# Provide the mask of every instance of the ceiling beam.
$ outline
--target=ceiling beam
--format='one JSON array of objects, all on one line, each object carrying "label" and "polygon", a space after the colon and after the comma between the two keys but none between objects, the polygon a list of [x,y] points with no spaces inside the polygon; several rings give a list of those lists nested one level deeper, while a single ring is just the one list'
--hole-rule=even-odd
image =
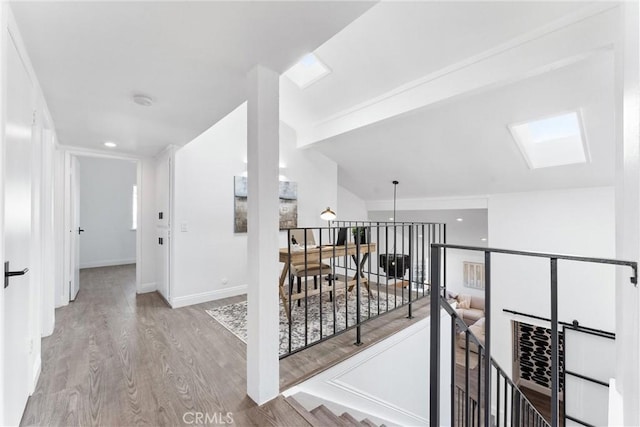
[{"label": "ceiling beam", "polygon": [[362,127],[459,96],[504,85],[566,66],[613,47],[616,39],[617,5],[605,2],[578,14],[569,16],[489,50],[437,71],[370,100],[343,111],[315,124],[298,129],[298,147],[304,147]]}]

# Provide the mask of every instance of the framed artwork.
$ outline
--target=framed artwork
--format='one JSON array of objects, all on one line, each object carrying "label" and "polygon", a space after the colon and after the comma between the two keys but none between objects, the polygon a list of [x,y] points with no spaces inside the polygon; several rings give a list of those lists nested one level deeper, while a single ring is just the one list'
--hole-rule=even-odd
[{"label": "framed artwork", "polygon": [[[297,206],[297,183],[290,181],[279,181],[279,229],[297,228],[297,217],[298,213]],[[234,179],[234,233],[247,233],[247,196],[248,192],[247,185],[247,177],[235,176]]]},{"label": "framed artwork", "polygon": [[479,263],[463,261],[463,276],[464,286],[470,288],[484,290],[485,286],[484,275],[485,277],[484,265],[483,263]]}]

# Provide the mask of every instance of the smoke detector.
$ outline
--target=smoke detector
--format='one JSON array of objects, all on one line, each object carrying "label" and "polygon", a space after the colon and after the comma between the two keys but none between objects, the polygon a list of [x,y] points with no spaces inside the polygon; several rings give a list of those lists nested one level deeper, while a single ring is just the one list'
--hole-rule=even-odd
[{"label": "smoke detector", "polygon": [[150,97],[146,95],[140,94],[135,94],[133,97],[133,101],[137,104],[142,106],[149,107],[153,105],[153,99]]}]

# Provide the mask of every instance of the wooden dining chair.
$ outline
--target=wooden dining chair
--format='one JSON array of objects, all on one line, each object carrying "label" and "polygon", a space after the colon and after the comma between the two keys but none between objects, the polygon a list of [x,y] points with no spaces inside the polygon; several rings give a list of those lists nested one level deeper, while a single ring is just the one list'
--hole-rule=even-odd
[{"label": "wooden dining chair", "polygon": [[[310,262],[294,264],[293,262],[290,266],[290,275],[297,279],[297,292],[302,293],[302,279],[304,278],[313,277],[314,289],[318,289],[318,280],[321,275],[331,275],[332,270],[332,266],[315,259]],[[306,241],[305,238],[305,230],[301,229],[291,230],[291,240],[290,245],[297,244],[304,248],[304,245],[315,247],[316,243],[312,229],[306,229]],[[291,295],[293,290],[291,285],[288,293]],[[298,306],[301,305],[300,299],[298,299]],[[332,291],[330,294],[330,298],[332,298]]]}]

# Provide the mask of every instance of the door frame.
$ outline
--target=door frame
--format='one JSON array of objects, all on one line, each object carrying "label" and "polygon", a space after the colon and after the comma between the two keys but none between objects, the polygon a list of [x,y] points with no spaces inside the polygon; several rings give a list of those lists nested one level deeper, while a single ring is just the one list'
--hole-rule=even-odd
[{"label": "door frame", "polygon": [[64,164],[62,172],[64,185],[64,210],[63,214],[64,234],[62,241],[57,243],[63,254],[63,279],[58,299],[56,306],[69,305],[70,287],[73,273],[71,269],[73,257],[72,251],[73,247],[70,230],[72,217],[71,208],[71,201],[72,197],[69,180],[71,172],[72,158],[78,158],[87,157],[129,161],[136,164],[136,182],[138,194],[137,203],[137,222],[138,226],[136,232],[136,291],[141,294],[141,258],[142,242],[141,238],[142,214],[142,202],[146,194],[142,179],[142,158],[137,156],[118,153],[111,153],[100,150],[95,150],[61,145],[57,147],[63,152]]}]

